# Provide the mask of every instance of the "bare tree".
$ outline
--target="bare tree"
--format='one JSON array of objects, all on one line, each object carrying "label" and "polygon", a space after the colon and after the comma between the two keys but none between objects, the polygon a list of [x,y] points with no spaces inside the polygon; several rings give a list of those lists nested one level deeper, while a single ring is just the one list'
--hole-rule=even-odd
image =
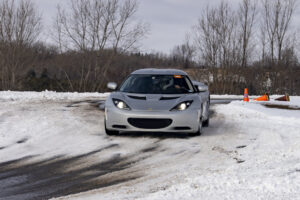
[{"label": "bare tree", "polygon": [[64,9],[58,6],[56,19],[54,25],[56,35],[55,39],[62,48],[71,49],[75,49],[83,51],[93,51],[95,50],[100,51],[106,48],[113,48],[115,51],[119,49],[127,50],[135,46],[141,38],[144,37],[148,30],[148,26],[140,22],[135,22],[133,18],[138,8],[137,0],[127,0],[123,1],[117,0],[70,0],[70,10]]},{"label": "bare tree", "polygon": [[215,68],[220,68],[212,71],[212,76],[214,77],[214,81],[218,82],[219,90],[225,92],[226,86],[226,82],[230,83],[233,89],[234,81],[235,79],[230,78],[227,73],[227,68],[233,68],[240,65],[241,61],[241,40],[237,17],[237,13],[232,9],[226,1],[222,1],[219,6],[212,8],[208,7],[204,10],[202,15],[199,20],[197,25],[194,28],[194,35],[195,43],[199,52],[204,65]]},{"label": "bare tree", "polygon": [[138,8],[138,5],[136,0],[128,0],[123,3],[123,5],[119,5],[119,12],[115,15],[113,16],[112,21],[112,25],[113,39],[112,37],[114,51],[115,50],[116,51],[119,49],[126,50],[130,49],[145,35],[148,30],[148,29],[147,25],[140,22],[136,24],[132,24],[132,19]]},{"label": "bare tree", "polygon": [[41,31],[41,17],[36,8],[34,4],[29,0],[22,0],[18,1],[18,3],[13,0],[2,0],[0,3],[0,54],[2,63],[1,64],[1,74],[2,88],[7,89],[15,89],[17,82],[16,78],[17,74],[15,74],[25,67],[25,63],[28,62],[26,54],[26,48],[32,46],[36,42]]},{"label": "bare tree", "polygon": [[263,66],[267,63],[265,63],[266,61],[266,47],[267,43],[266,34],[266,29],[264,25],[261,25],[260,30],[260,37],[259,39],[261,43],[261,59],[260,57]]},{"label": "bare tree", "polygon": [[175,46],[172,52],[173,59],[181,64],[185,68],[189,68],[190,64],[192,61],[195,55],[196,50],[194,46],[190,44],[190,37],[191,36],[187,35],[186,36],[185,42],[181,45]]},{"label": "bare tree", "polygon": [[[268,42],[270,45],[270,52],[271,56],[272,64],[274,63],[274,55],[275,47],[276,31],[278,24],[278,20],[275,18],[279,15],[276,14],[276,10],[272,9],[272,7],[270,1],[266,0],[264,2],[264,21],[262,27],[264,27],[266,29]],[[275,13],[271,13],[274,12],[275,10]]]},{"label": "bare tree", "polygon": [[271,1],[267,0],[263,0],[263,13],[264,19],[263,23],[265,26],[267,34],[267,38],[270,46],[270,51],[272,63],[274,63],[276,59],[275,55],[277,50],[277,58],[278,64],[282,59],[282,52],[284,48],[284,43],[286,39],[291,23],[291,19],[294,13],[296,5],[296,0],[284,0],[286,1],[278,0]]},{"label": "bare tree", "polygon": [[239,23],[241,32],[241,36],[242,56],[242,61],[241,65],[242,67],[246,67],[248,63],[249,58],[251,54],[249,51],[250,51],[250,40],[252,39],[253,35],[253,30],[256,14],[257,16],[257,2],[253,0],[243,0],[240,4],[238,13],[239,19]]},{"label": "bare tree", "polygon": [[220,41],[221,45],[220,58],[221,62],[221,66],[224,67],[237,66],[240,62],[240,42],[235,38],[238,38],[238,34],[236,14],[234,10],[231,9],[228,3],[222,2],[221,3],[218,9],[220,25],[219,34]]},{"label": "bare tree", "polygon": [[[134,20],[134,16],[138,8],[138,4],[136,0],[127,0],[123,1],[117,0],[70,0],[70,9],[66,10],[58,6],[57,15],[54,25],[56,36],[55,38],[62,52],[65,50],[78,50],[81,52],[86,53],[85,57],[81,62],[81,79],[79,89],[81,91],[85,91],[87,87],[92,87],[96,90],[103,85],[106,80],[105,76],[114,57],[118,53],[134,49],[138,43],[146,34],[148,30],[148,25]],[[107,57],[105,64],[99,62],[98,57],[111,51],[111,52]],[[65,73],[69,80],[73,79]],[[88,86],[90,80],[93,86]],[[91,80],[92,75],[94,80]]]},{"label": "bare tree", "polygon": [[193,29],[195,43],[197,47],[200,54],[200,59],[202,59],[205,65],[215,67],[219,66],[218,53],[220,48],[219,41],[219,36],[218,32],[219,22],[217,18],[217,13],[216,9],[211,9],[207,6],[207,12],[204,12],[200,19],[199,18],[198,23]]},{"label": "bare tree", "polygon": [[240,47],[239,41],[236,40],[238,37],[236,14],[229,6],[226,2],[222,1],[218,8],[208,8],[202,12],[204,13],[199,20],[197,25],[194,28],[194,36],[195,42],[202,58],[205,64],[210,66],[219,67],[226,67],[236,65],[240,62]]},{"label": "bare tree", "polygon": [[287,0],[283,2],[279,1],[278,2],[278,7],[282,7],[279,13],[278,20],[279,20],[278,25],[278,27],[276,33],[278,49],[278,57],[279,63],[282,59],[282,53],[284,48],[284,44],[287,34],[289,27],[290,29],[291,19],[294,13],[296,5],[296,0]]}]

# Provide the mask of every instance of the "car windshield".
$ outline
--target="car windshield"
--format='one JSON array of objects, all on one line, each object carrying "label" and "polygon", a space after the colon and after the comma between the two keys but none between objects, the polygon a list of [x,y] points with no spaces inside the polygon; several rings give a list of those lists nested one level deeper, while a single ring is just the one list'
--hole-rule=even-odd
[{"label": "car windshield", "polygon": [[187,76],[177,75],[132,75],[128,77],[128,78],[122,85],[120,89],[121,92],[133,93],[146,94],[180,94],[193,93],[194,89],[190,81]]}]

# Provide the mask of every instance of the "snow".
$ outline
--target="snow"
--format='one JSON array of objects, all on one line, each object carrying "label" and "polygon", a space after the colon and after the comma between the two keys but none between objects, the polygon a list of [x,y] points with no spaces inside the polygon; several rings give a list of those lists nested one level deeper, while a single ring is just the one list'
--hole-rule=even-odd
[{"label": "snow", "polygon": [[[104,100],[109,94],[91,93],[60,93],[47,91],[43,92],[17,92],[5,91],[0,93],[0,102],[1,106],[0,113],[0,147],[8,147],[13,144],[23,140],[29,140],[27,146],[34,146],[34,152],[32,152],[30,147],[24,151],[17,146],[13,146],[8,149],[7,148],[1,151],[0,162],[6,160],[11,157],[11,153],[17,159],[21,157],[33,154],[45,154],[49,156],[53,156],[62,153],[69,153],[73,154],[81,152],[80,146],[85,146],[86,143],[96,144],[91,137],[85,137],[84,135],[80,134],[83,128],[84,121],[81,120],[81,117],[76,116],[71,112],[65,112],[72,109],[72,107],[68,108],[67,106],[74,101],[97,100]],[[87,151],[94,149],[92,144],[91,148],[87,148]],[[74,143],[74,135],[76,136],[77,142]],[[6,154],[9,149],[10,153]],[[64,105],[60,105],[63,101]],[[62,135],[61,133],[67,133]],[[55,103],[59,101],[60,103]]]},{"label": "snow", "polygon": [[0,91],[0,101],[23,101],[48,100],[75,100],[79,98],[88,98],[92,97],[103,98],[108,97],[109,93],[77,93],[61,93],[53,91],[35,92],[20,92],[4,91]]},{"label": "snow", "polygon": [[[234,126],[239,130],[240,134],[244,135],[252,140],[246,147],[238,152],[241,158],[244,162],[238,165],[228,166],[224,170],[206,173],[200,172],[193,172],[187,176],[185,183],[175,185],[164,191],[161,191],[139,199],[147,199],[151,200],[158,199],[199,199],[300,199],[300,112],[266,108],[258,102],[245,103],[240,101],[236,101],[228,105],[221,105],[217,106],[218,112],[224,116],[226,123],[234,122]],[[280,102],[279,104],[284,104],[299,105],[300,101],[299,97],[291,98],[291,103]],[[272,104],[279,103],[272,101]]]},{"label": "snow", "polygon": [[216,95],[212,94],[211,97],[211,99],[243,99],[244,96],[242,95]]},{"label": "snow", "polygon": [[[140,136],[106,137],[103,128],[103,112],[89,104],[89,100],[102,100],[109,94],[89,93],[82,94],[78,93],[32,92],[9,92],[0,92],[0,163],[29,156],[33,156],[29,162],[47,159],[57,156],[65,156],[70,157],[84,154],[100,149],[105,149],[92,157],[87,158],[76,166],[70,166],[63,170],[67,171],[91,165],[98,161],[105,161],[115,156],[130,158],[131,167],[107,176],[129,176],[138,175],[139,178],[128,182],[58,198],[61,199],[121,199],[157,200],[224,199],[276,199],[300,199],[300,110],[300,97],[291,97],[291,102],[278,102],[273,100],[279,96],[271,96],[271,102],[251,102],[233,101],[231,104],[213,105],[214,114],[209,128],[205,128],[202,137],[184,138],[171,135],[170,137]],[[227,98],[237,99],[243,96],[227,96],[216,95],[212,98],[221,99]],[[0,198],[2,189],[13,183],[0,181]],[[266,107],[265,104],[279,105],[284,106],[279,108]],[[153,152],[146,150],[150,148],[154,148]],[[284,109],[287,106],[295,109]]]}]

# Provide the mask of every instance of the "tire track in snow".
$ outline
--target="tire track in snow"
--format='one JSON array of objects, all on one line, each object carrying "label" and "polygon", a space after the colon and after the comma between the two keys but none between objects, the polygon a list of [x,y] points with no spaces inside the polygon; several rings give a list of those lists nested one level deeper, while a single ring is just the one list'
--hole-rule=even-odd
[{"label": "tire track in snow", "polygon": [[[158,147],[158,145],[146,145],[141,148],[137,148],[136,151],[123,155],[117,152],[122,152],[121,147],[113,139],[102,134],[99,134],[100,137],[107,141],[107,146],[93,151],[76,156],[62,155],[55,156],[47,159],[41,159],[42,155],[28,156],[2,163],[0,163],[0,199],[20,199],[24,200],[29,199],[46,199],[63,196],[116,185],[140,178],[144,173],[143,169],[133,167],[144,160],[150,158],[153,153]],[[72,112],[77,116],[79,120],[88,125],[92,123],[100,123],[100,119],[95,119],[100,115],[94,112],[102,112],[97,109],[97,102],[93,101],[88,101],[88,105],[83,102],[75,103],[79,106],[66,106],[71,109],[66,112]],[[8,148],[18,145],[26,146],[29,139],[28,136],[18,140]],[[58,108],[56,111],[63,112],[67,110]],[[21,110],[28,110],[24,104]],[[103,156],[106,158],[102,159]]]},{"label": "tire track in snow", "polygon": [[2,183],[0,187],[0,199],[46,199],[84,192],[94,189],[104,188],[109,186],[116,185],[140,178],[144,173],[140,170],[130,170],[134,165],[151,156],[149,152],[155,151],[155,147],[142,149],[140,152],[146,154],[142,156],[138,155],[121,156],[120,154],[113,154],[107,161],[99,161],[95,160],[89,163],[89,165],[75,169],[71,169],[75,165],[80,165],[84,162],[88,162],[96,156],[101,156],[102,151],[118,148],[118,145],[114,144],[91,152],[74,157],[59,156],[45,160],[34,162],[29,162],[32,157],[28,157],[5,163],[0,164],[0,183]]}]

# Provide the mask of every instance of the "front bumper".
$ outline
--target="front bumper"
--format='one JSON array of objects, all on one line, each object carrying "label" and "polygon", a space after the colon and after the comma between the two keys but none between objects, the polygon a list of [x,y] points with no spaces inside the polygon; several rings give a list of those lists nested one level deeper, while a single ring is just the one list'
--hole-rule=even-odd
[{"label": "front bumper", "polygon": [[[190,133],[197,132],[199,128],[200,119],[201,115],[201,110],[188,109],[185,111],[163,111],[165,112],[159,111],[132,111],[121,110],[115,107],[107,107],[105,110],[106,128],[109,130],[114,130],[128,132],[185,132]],[[129,119],[144,119],[148,121],[160,119],[171,120],[171,124],[165,127],[161,128],[149,128],[152,126],[145,128],[139,128],[131,124]]]}]

